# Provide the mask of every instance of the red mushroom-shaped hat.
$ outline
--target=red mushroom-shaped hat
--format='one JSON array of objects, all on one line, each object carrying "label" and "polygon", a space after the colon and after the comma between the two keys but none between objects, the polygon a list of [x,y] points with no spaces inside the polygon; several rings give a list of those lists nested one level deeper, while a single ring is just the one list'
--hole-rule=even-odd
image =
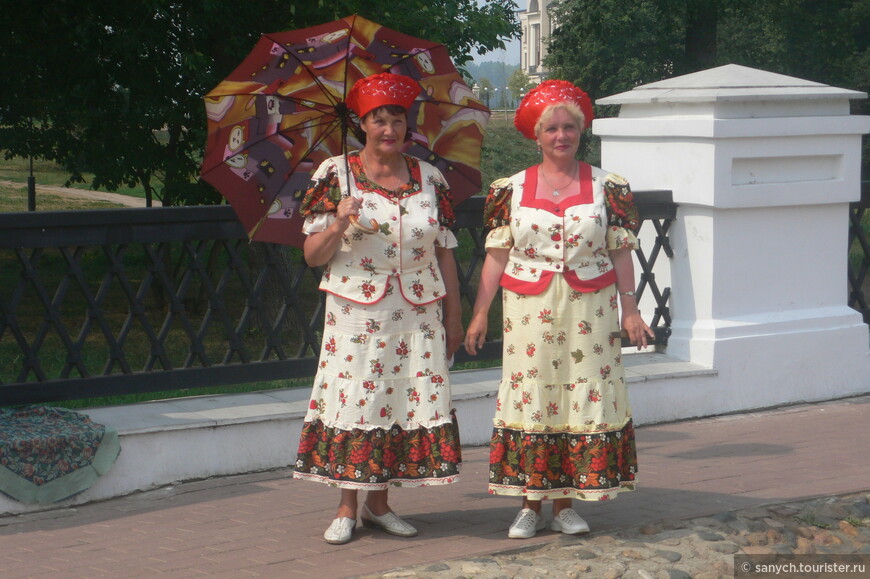
[{"label": "red mushroom-shaped hat", "polygon": [[419,84],[410,78],[405,76],[385,72],[360,79],[354,83],[346,98],[347,105],[361,118],[373,109],[387,105],[398,105],[408,110],[421,90]]},{"label": "red mushroom-shaped hat", "polygon": [[551,105],[562,103],[572,103],[579,107],[584,116],[585,121],[584,130],[590,126],[594,117],[592,103],[588,95],[581,89],[568,81],[560,80],[547,80],[528,92],[517,109],[514,121],[515,127],[528,139],[535,140],[534,128],[546,108]]}]

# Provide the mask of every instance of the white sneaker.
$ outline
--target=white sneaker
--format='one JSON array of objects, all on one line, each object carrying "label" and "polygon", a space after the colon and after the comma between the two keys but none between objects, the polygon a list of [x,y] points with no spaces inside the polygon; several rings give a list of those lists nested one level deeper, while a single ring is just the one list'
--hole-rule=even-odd
[{"label": "white sneaker", "polygon": [[589,532],[589,527],[586,521],[582,518],[571,508],[564,508],[554,518],[550,526],[551,530],[565,534],[571,535]]},{"label": "white sneaker", "polygon": [[508,538],[517,538],[524,539],[534,537],[538,531],[543,530],[546,526],[545,518],[529,508],[525,508],[520,511],[509,529]]},{"label": "white sneaker", "polygon": [[327,543],[338,545],[348,543],[351,539],[353,530],[356,523],[355,519],[344,517],[339,517],[334,519],[324,534],[324,538]]},{"label": "white sneaker", "polygon": [[364,527],[373,527],[380,528],[388,533],[398,536],[405,537],[412,537],[418,534],[417,529],[399,517],[394,512],[390,511],[383,515],[378,516],[371,512],[367,505],[363,503],[363,513],[362,522]]}]

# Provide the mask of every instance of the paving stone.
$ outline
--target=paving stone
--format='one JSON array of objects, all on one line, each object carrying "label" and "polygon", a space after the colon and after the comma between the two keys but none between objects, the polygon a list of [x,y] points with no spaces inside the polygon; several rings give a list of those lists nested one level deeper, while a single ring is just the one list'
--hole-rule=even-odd
[{"label": "paving stone", "polygon": [[852,508],[860,517],[865,518],[870,518],[870,503],[864,497],[864,499],[857,501],[853,503]]},{"label": "paving stone", "polygon": [[682,540],[678,538],[667,538],[660,541],[658,542],[662,545],[669,546],[678,546],[682,544]]},{"label": "paving stone", "polygon": [[857,536],[860,534],[856,527],[847,521],[839,521],[839,529],[844,533],[851,536]]},{"label": "paving stone", "polygon": [[816,551],[815,546],[810,539],[803,537],[798,537],[795,552],[801,554],[814,554]]},{"label": "paving stone", "polygon": [[728,542],[716,543],[718,544],[711,545],[711,549],[717,552],[725,554],[734,554],[740,551],[740,547],[734,543]]},{"label": "paving stone", "polygon": [[674,563],[680,561],[682,558],[682,554],[678,552],[674,551],[666,550],[655,550],[655,556],[664,560],[670,563]]},{"label": "paving stone", "polygon": [[768,517],[763,519],[764,524],[771,528],[783,528],[785,525],[781,521],[774,519]]},{"label": "paving stone", "polygon": [[723,513],[719,513],[713,516],[714,519],[720,522],[724,523],[728,523],[737,519],[733,512],[725,512]]}]

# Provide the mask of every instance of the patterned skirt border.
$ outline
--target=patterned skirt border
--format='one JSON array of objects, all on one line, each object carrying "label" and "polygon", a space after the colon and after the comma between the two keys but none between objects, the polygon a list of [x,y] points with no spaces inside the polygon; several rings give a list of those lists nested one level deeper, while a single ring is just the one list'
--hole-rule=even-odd
[{"label": "patterned skirt border", "polygon": [[[456,474],[445,477],[439,477],[424,479],[392,479],[386,482],[374,483],[335,480],[327,476],[295,471],[292,478],[322,483],[337,488],[368,491],[372,491],[387,490],[390,486],[397,487],[407,487],[411,488],[443,485],[452,484],[458,482],[460,475]],[[461,464],[457,464],[457,470],[461,468]]]},{"label": "patterned skirt border", "polygon": [[587,501],[611,500],[622,490],[634,490],[637,468],[636,444],[633,423],[630,419],[621,429],[594,434],[552,433],[543,434],[504,428],[494,428],[490,444],[489,493],[524,497],[534,500],[569,497]]},{"label": "patterned skirt border", "polygon": [[636,481],[622,483],[619,487],[603,490],[581,490],[573,488],[548,489],[544,490],[531,490],[521,487],[489,483],[488,488],[489,495],[520,496],[525,497],[529,500],[549,500],[569,498],[585,501],[603,501],[614,500],[618,494],[635,490]]},{"label": "patterned skirt border", "polygon": [[456,482],[462,460],[458,426],[455,411],[451,411],[451,422],[434,427],[405,430],[396,425],[388,429],[364,430],[358,429],[344,430],[331,427],[318,420],[304,423],[296,460],[294,478],[321,482],[342,488],[378,490],[394,486],[427,486]]}]

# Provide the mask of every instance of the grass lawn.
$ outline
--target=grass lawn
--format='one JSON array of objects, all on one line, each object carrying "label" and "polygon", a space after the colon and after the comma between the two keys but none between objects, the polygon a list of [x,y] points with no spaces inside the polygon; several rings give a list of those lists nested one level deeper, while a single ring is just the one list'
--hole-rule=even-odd
[{"label": "grass lawn", "polygon": [[[46,192],[37,192],[36,203],[37,210],[45,211],[50,210],[85,210],[115,208],[123,207],[122,205],[104,201],[58,195]],[[28,196],[26,183],[19,185],[8,185],[0,182],[0,212],[28,212]]]},{"label": "grass lawn", "polygon": [[[94,189],[91,185],[93,174],[84,174],[85,183],[70,183],[68,173],[59,165],[50,161],[35,159],[33,163],[33,173],[36,185],[45,185],[67,187],[86,190]],[[25,201],[24,210],[26,210],[26,188],[27,180],[30,174],[30,161],[25,158],[16,157],[8,160],[0,154],[0,181],[9,181],[22,184],[24,188],[24,195]],[[132,188],[122,188],[114,192],[135,197],[145,198],[145,190],[140,186]],[[78,209],[89,209],[92,207],[74,207]],[[38,209],[40,205],[39,199],[37,205]],[[0,208],[3,212],[8,210]]]}]

